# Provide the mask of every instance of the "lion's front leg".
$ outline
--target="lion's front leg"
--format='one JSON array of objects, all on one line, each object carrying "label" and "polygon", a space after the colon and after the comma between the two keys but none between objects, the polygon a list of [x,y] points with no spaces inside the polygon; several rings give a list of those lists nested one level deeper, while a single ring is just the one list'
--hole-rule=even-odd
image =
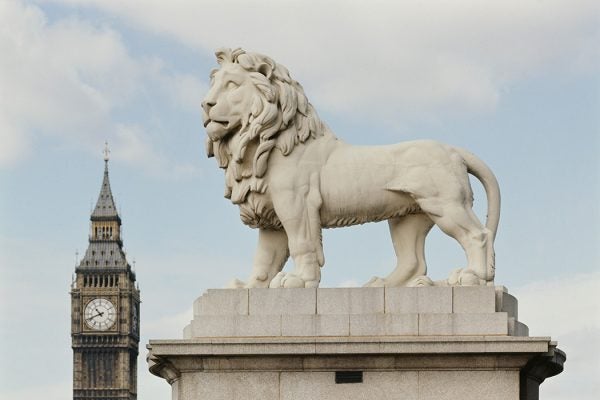
[{"label": "lion's front leg", "polygon": [[294,261],[295,269],[290,273],[280,272],[271,282],[270,287],[286,287],[303,288],[318,287],[321,278],[320,269],[324,262],[321,238],[321,223],[319,215],[320,197],[317,193],[311,193],[308,187],[305,193],[297,193],[293,191],[284,191],[273,197],[273,203],[277,214],[287,234],[290,254]]},{"label": "lion's front leg", "polygon": [[288,239],[284,230],[279,230],[259,229],[258,244],[254,259],[252,272],[247,282],[235,280],[230,284],[230,287],[247,288],[266,288],[276,275],[281,271],[289,256],[288,243]]}]

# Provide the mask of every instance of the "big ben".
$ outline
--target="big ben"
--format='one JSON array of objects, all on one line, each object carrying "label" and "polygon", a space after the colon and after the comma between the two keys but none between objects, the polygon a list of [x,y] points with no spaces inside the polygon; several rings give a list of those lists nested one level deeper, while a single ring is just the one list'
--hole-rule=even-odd
[{"label": "big ben", "polygon": [[85,254],[75,269],[75,278],[71,291],[71,328],[73,355],[73,400],[126,399],[131,400],[137,398],[137,362],[139,338],[139,313],[140,295],[137,287],[135,273],[126,259],[121,233],[121,219],[116,208],[110,185],[108,168],[109,152],[105,147],[104,156],[104,174],[99,196],[91,217],[89,244]]}]

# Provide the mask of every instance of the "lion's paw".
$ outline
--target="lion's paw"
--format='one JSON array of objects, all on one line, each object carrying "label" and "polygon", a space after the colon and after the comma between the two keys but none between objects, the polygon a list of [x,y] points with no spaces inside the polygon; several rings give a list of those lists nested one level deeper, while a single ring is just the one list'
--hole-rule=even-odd
[{"label": "lion's paw", "polygon": [[269,284],[269,288],[280,288],[282,287],[281,284],[282,279],[285,275],[285,273],[281,272],[279,272],[271,281]]},{"label": "lion's paw", "polygon": [[363,285],[363,287],[385,287],[385,280],[382,278],[375,276],[368,281],[368,282]]},{"label": "lion's paw", "polygon": [[314,282],[306,282],[300,277],[296,275],[291,273],[279,272],[272,280],[269,285],[270,288],[309,288],[319,286],[317,281],[315,286]]},{"label": "lion's paw", "polygon": [[423,287],[434,286],[435,284],[428,276],[424,275],[415,278],[409,282],[408,282],[406,286],[411,287]]},{"label": "lion's paw", "polygon": [[487,282],[479,277],[474,271],[466,268],[459,268],[454,270],[453,270],[448,279],[448,284],[451,286],[474,286],[487,285]]}]

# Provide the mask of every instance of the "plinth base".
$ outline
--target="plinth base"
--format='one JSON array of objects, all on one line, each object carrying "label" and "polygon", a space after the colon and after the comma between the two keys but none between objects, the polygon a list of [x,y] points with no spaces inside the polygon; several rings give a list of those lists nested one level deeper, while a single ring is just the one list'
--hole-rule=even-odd
[{"label": "plinth base", "polygon": [[342,399],[346,400],[363,399],[465,399],[532,400],[538,398],[538,386],[547,377],[561,372],[565,356],[548,337],[527,337],[527,327],[517,321],[517,301],[502,288],[485,287],[429,288],[276,289],[211,290],[196,301],[194,321],[185,329],[185,340],[154,340],[150,342],[148,360],[151,372],[166,379],[172,386],[172,400],[211,399]]}]

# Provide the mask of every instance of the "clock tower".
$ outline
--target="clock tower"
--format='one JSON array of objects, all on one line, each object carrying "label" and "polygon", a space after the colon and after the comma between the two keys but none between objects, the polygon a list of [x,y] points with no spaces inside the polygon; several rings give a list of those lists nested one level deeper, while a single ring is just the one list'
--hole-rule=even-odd
[{"label": "clock tower", "polygon": [[121,219],[116,209],[110,186],[108,168],[109,152],[107,146],[104,151],[105,168],[101,189],[96,205],[91,215],[89,243],[86,253],[75,269],[75,277],[71,290],[71,329],[73,356],[73,400],[125,399],[132,400],[137,398],[137,363],[139,336],[139,313],[140,295],[135,283],[135,273],[127,261],[123,246],[121,231]]}]

